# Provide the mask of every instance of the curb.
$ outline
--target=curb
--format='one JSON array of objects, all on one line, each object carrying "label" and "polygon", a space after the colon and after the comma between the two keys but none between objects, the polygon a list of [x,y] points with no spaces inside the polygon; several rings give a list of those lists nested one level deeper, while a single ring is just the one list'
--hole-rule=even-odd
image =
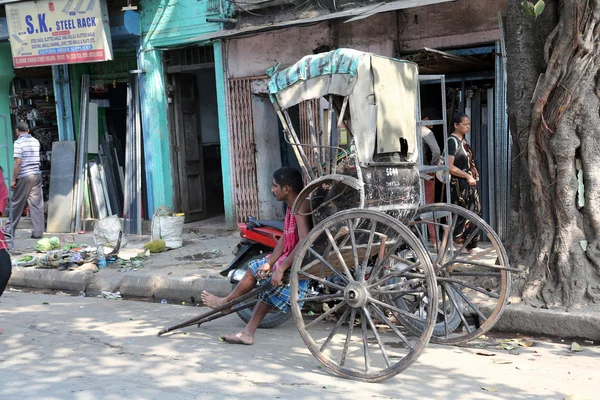
[{"label": "curb", "polygon": [[[231,292],[231,284],[226,278],[202,278],[198,277],[180,278],[171,278],[149,275],[143,275],[137,274],[124,274],[120,281],[116,284],[114,289],[119,291],[123,297],[130,297],[166,299],[170,301],[183,301],[193,303],[201,303],[200,295],[204,289],[222,298]],[[101,290],[110,290],[99,285],[94,273],[90,271],[59,271],[55,269],[46,269],[26,268],[18,271],[14,269],[8,284],[15,287],[69,291],[77,293],[83,291],[95,294]]]},{"label": "curb", "polygon": [[231,292],[231,283],[225,279],[220,278],[164,278],[159,276],[141,275],[135,275],[125,275],[121,281],[119,289],[122,296],[131,297],[153,297],[159,299],[165,299],[173,301],[184,301],[194,303],[201,303],[200,295],[204,289],[218,296],[223,297],[227,295]]},{"label": "curb", "polygon": [[500,319],[493,329],[497,331],[517,332],[522,333],[548,335],[563,338],[580,338],[597,341],[600,341],[600,313],[594,312],[589,312],[573,313],[564,311],[543,309],[517,305],[509,305],[505,309]]},{"label": "curb", "polygon": [[85,291],[88,286],[94,281],[93,272],[89,271],[59,271],[55,269],[44,269],[26,268],[28,269],[13,270],[8,284],[12,286],[42,289],[63,290],[76,292]]}]

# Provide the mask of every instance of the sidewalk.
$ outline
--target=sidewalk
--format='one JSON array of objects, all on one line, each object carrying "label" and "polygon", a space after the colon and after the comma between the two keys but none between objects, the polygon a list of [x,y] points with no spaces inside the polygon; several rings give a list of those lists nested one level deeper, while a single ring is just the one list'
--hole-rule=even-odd
[{"label": "sidewalk", "polygon": [[[9,286],[67,291],[76,293],[85,292],[87,296],[97,296],[103,291],[114,293],[118,291],[123,297],[136,297],[166,299],[170,302],[198,302],[201,290],[208,290],[217,294],[226,295],[231,289],[229,282],[218,273],[233,259],[232,251],[239,241],[239,233],[225,229],[224,225],[213,220],[206,224],[187,224],[183,236],[183,247],[152,255],[135,264],[129,263],[122,264],[109,263],[107,267],[93,272],[93,266],[87,265],[92,270],[76,271],[60,271],[56,269],[41,269],[33,267],[14,267]],[[11,251],[14,260],[26,255],[41,256],[33,250],[37,240],[30,238],[30,231],[25,224],[25,229],[18,229],[15,234],[14,247]],[[126,236],[128,243],[120,249],[122,253],[137,254],[144,251],[142,246],[150,240],[150,235],[136,236]],[[94,245],[93,232],[73,236],[75,243]],[[63,236],[45,233],[44,237]]]}]

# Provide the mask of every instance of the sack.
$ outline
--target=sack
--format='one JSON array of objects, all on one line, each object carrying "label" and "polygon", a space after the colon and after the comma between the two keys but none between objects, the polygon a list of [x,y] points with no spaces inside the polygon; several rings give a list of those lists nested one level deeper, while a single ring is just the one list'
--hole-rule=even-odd
[{"label": "sack", "polygon": [[[183,243],[182,235],[183,231],[184,219],[186,217],[180,216],[175,216],[174,212],[164,213],[162,206],[155,213],[152,219],[151,234],[151,239],[152,241],[161,239],[164,240],[166,247],[170,249],[174,249],[182,247]],[[170,215],[163,215],[165,214],[172,214]]]},{"label": "sack", "polygon": [[[106,218],[96,221],[94,225],[94,236],[96,243],[101,244],[108,244],[112,246],[116,246],[119,238],[119,235],[122,230],[122,226],[120,218],[116,215],[113,215]],[[123,234],[121,241],[121,246],[124,246],[128,243]]]},{"label": "sack", "polygon": [[[440,182],[445,183],[449,183],[449,170],[450,169],[446,168],[445,169],[441,169],[435,173],[436,177]],[[445,167],[445,162],[447,150],[447,144],[444,152],[441,156],[438,163],[438,166],[443,167]],[[456,143],[456,148],[460,147],[458,141],[455,137],[451,136],[447,139],[450,140],[454,140]]]}]

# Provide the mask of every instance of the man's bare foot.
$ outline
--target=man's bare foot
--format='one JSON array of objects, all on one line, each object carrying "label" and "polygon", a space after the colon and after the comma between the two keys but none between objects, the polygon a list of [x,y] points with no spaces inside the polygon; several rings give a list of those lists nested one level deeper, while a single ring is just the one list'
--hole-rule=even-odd
[{"label": "man's bare foot", "polygon": [[236,334],[226,335],[220,337],[222,340],[226,342],[231,344],[235,344],[252,345],[254,341],[254,337],[243,332],[243,331]]},{"label": "man's bare foot", "polygon": [[[201,297],[203,305],[212,309],[215,309],[222,306],[227,302],[225,298],[223,298],[219,297],[207,292],[208,291],[203,291],[201,295]],[[231,307],[228,309],[222,311],[225,313],[227,313],[231,311]]]}]

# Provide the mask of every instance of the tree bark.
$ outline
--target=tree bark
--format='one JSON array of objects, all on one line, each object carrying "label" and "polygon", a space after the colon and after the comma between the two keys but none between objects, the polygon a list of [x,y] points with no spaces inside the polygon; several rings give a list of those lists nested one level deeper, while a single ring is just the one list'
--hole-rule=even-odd
[{"label": "tree bark", "polygon": [[[598,74],[600,59],[600,0],[565,0],[547,1],[546,11],[537,20],[524,14],[520,6],[521,0],[510,0],[507,21],[508,81],[509,121],[513,138],[513,168],[510,224],[511,232],[508,248],[512,260],[528,271],[516,286],[525,302],[534,306],[551,307],[576,307],[592,302],[600,302],[600,168],[600,108]],[[585,190],[585,206],[580,209],[577,202],[579,165],[581,165]]]}]

